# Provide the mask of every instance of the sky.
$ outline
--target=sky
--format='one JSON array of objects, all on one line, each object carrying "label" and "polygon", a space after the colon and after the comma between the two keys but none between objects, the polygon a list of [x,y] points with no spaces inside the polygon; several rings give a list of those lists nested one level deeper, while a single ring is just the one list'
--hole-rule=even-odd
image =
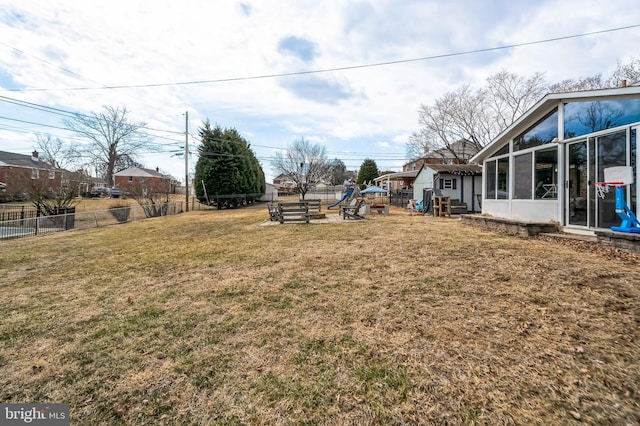
[{"label": "sky", "polygon": [[366,158],[375,160],[379,170],[398,171],[407,160],[405,147],[410,135],[419,130],[418,109],[465,84],[479,89],[492,74],[504,70],[525,76],[542,71],[548,83],[611,72],[618,62],[637,57],[640,39],[640,10],[627,0],[448,0],[325,0],[183,0],[179,2],[163,0],[0,0],[0,150],[30,155],[36,146],[36,134],[47,135],[81,146],[86,142],[64,129],[61,114],[49,109],[18,106],[16,100],[69,112],[85,114],[101,111],[104,106],[126,106],[130,122],[146,122],[146,131],[153,139],[153,149],[138,153],[138,162],[185,180],[184,142],[188,111],[189,151],[188,166],[192,174],[197,160],[198,129],[206,119],[225,128],[235,128],[252,146],[269,182],[278,174],[270,165],[274,155],[300,137],[325,146],[328,159],[340,158],[350,170],[357,170]]}]

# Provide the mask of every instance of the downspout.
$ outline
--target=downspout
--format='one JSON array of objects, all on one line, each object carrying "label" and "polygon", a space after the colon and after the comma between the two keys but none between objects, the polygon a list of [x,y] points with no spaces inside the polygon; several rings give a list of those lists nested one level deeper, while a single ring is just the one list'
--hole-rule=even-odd
[{"label": "downspout", "polygon": [[475,176],[476,178],[475,174],[472,174],[471,177],[471,212],[474,213],[475,211]]},{"label": "downspout", "polygon": [[565,210],[565,199],[566,195],[565,184],[565,179],[567,179],[566,160],[566,146],[564,143],[564,103],[561,99],[558,106],[558,130],[557,161],[556,166],[558,171],[556,177],[557,181],[556,186],[556,199],[558,204],[557,209],[557,219],[560,226],[566,226],[567,224]]}]

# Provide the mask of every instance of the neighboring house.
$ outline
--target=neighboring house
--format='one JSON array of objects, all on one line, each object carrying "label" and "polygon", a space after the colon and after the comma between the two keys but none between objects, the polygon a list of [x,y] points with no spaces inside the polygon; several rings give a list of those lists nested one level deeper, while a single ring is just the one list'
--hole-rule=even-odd
[{"label": "neighboring house", "polygon": [[114,174],[114,183],[115,187],[130,194],[145,196],[152,194],[164,194],[173,193],[174,180],[170,177],[159,172],[159,169],[148,169],[140,167],[131,167]]},{"label": "neighboring house", "polygon": [[403,165],[403,171],[418,171],[424,164],[466,164],[474,155],[478,153],[478,149],[471,142],[461,140],[451,144],[450,148],[441,148],[433,151],[427,152],[421,157],[413,160]]},{"label": "neighboring house", "polygon": [[75,187],[77,190],[77,194],[83,196],[88,194],[92,185],[92,181],[93,179],[81,170],[74,172],[68,170],[62,169],[62,187],[65,188]]},{"label": "neighboring house", "polygon": [[108,184],[106,180],[105,179],[92,177],[90,179],[90,185],[89,192],[94,191],[98,191],[105,190],[108,188]]},{"label": "neighboring house", "polygon": [[290,177],[284,174],[280,174],[273,180],[273,184],[277,187],[278,192],[282,194],[291,194],[297,192],[297,187],[294,181],[292,181]]},{"label": "neighboring house", "polygon": [[[373,180],[376,185],[388,190],[394,191],[413,188],[421,194],[424,186],[416,190],[414,182],[422,168],[426,165],[447,165],[466,164],[471,157],[477,153],[477,150],[473,144],[467,141],[459,141],[452,144],[450,148],[442,148],[429,152],[425,153],[422,157],[414,159],[404,164],[402,172],[396,173],[386,173]],[[420,200],[422,195],[415,198]]]},{"label": "neighboring house", "polygon": [[545,96],[475,156],[470,160],[483,166],[483,191],[482,212],[492,216],[523,221],[556,222],[566,230],[581,232],[617,226],[620,221],[615,212],[615,191],[610,191],[603,200],[597,197],[594,182],[604,181],[604,169],[614,166],[629,166],[633,168],[634,184],[625,186],[626,199],[632,210],[638,212],[640,193],[637,143],[640,126],[640,86],[551,94]]},{"label": "neighboring house", "polygon": [[471,164],[424,164],[419,172],[413,184],[413,199],[418,200],[424,199],[424,190],[432,190],[432,193],[458,200],[462,203],[466,203],[468,211],[472,212],[481,211],[480,205],[477,197],[482,195],[482,169],[480,166]]},{"label": "neighboring house", "polygon": [[40,159],[37,151],[33,151],[32,156],[0,151],[0,200],[24,200],[34,190],[49,192],[53,195],[59,192],[62,186],[62,177],[63,171]]}]

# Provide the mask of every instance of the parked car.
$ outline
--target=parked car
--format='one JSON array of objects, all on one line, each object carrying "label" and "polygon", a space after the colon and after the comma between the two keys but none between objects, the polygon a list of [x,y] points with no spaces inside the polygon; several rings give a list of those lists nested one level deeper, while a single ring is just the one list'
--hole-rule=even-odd
[{"label": "parked car", "polygon": [[89,194],[90,197],[94,198],[98,198],[98,197],[102,198],[104,197],[119,198],[124,195],[122,190],[114,187],[110,188],[97,187],[93,188]]},{"label": "parked car", "polygon": [[120,189],[116,188],[108,188],[107,192],[110,197],[113,198],[118,198],[122,196],[123,194],[123,193]]},{"label": "parked car", "polygon": [[107,195],[107,188],[99,187],[95,187],[90,191],[89,196],[93,198],[104,197]]}]

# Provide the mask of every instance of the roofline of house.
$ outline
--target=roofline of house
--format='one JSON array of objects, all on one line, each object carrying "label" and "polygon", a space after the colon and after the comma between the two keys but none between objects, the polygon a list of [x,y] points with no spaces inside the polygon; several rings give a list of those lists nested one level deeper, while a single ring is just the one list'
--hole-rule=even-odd
[{"label": "roofline of house", "polygon": [[475,163],[481,162],[492,153],[496,145],[508,136],[532,115],[541,110],[549,108],[553,105],[555,105],[564,100],[581,100],[586,101],[591,100],[600,100],[606,97],[631,97],[640,93],[640,86],[630,86],[617,88],[601,89],[571,92],[564,92],[547,94],[503,131],[486,146],[468,161]]},{"label": "roofline of house", "polygon": [[406,177],[413,177],[417,176],[418,171],[414,170],[410,171],[408,171],[392,173],[380,176],[377,177],[373,179],[374,181],[383,179],[384,178]]},{"label": "roofline of house", "polygon": [[[424,164],[420,170],[423,168],[429,168],[437,173],[442,173],[471,175],[482,174],[482,167],[478,165],[474,164],[447,165],[436,164]],[[465,166],[463,167],[450,167],[452,166]]]},{"label": "roofline of house", "polygon": [[[12,167],[32,169],[36,168],[42,170],[49,170],[62,171],[63,169],[56,167],[49,162],[39,157],[36,150],[31,156],[26,154],[21,154],[8,151],[0,151],[0,167]],[[32,162],[28,164],[21,164],[17,163],[9,162],[11,160],[4,160],[1,158],[5,157],[5,154],[9,154],[11,156],[16,156],[21,157],[26,162],[29,158]]]},{"label": "roofline of house", "polygon": [[145,172],[149,177],[166,178],[171,177],[162,173],[154,169],[150,169],[136,166],[132,166],[120,171],[113,174],[115,176],[123,176],[127,177],[130,176],[134,176],[141,177],[137,175],[125,174],[128,170],[136,169]]},{"label": "roofline of house", "polygon": [[4,167],[23,168],[28,169],[51,170],[62,173],[63,169],[57,168],[50,164],[41,160],[37,163],[34,162],[34,164],[29,166],[25,165],[9,163],[3,162],[5,161],[0,160],[0,167]]}]

